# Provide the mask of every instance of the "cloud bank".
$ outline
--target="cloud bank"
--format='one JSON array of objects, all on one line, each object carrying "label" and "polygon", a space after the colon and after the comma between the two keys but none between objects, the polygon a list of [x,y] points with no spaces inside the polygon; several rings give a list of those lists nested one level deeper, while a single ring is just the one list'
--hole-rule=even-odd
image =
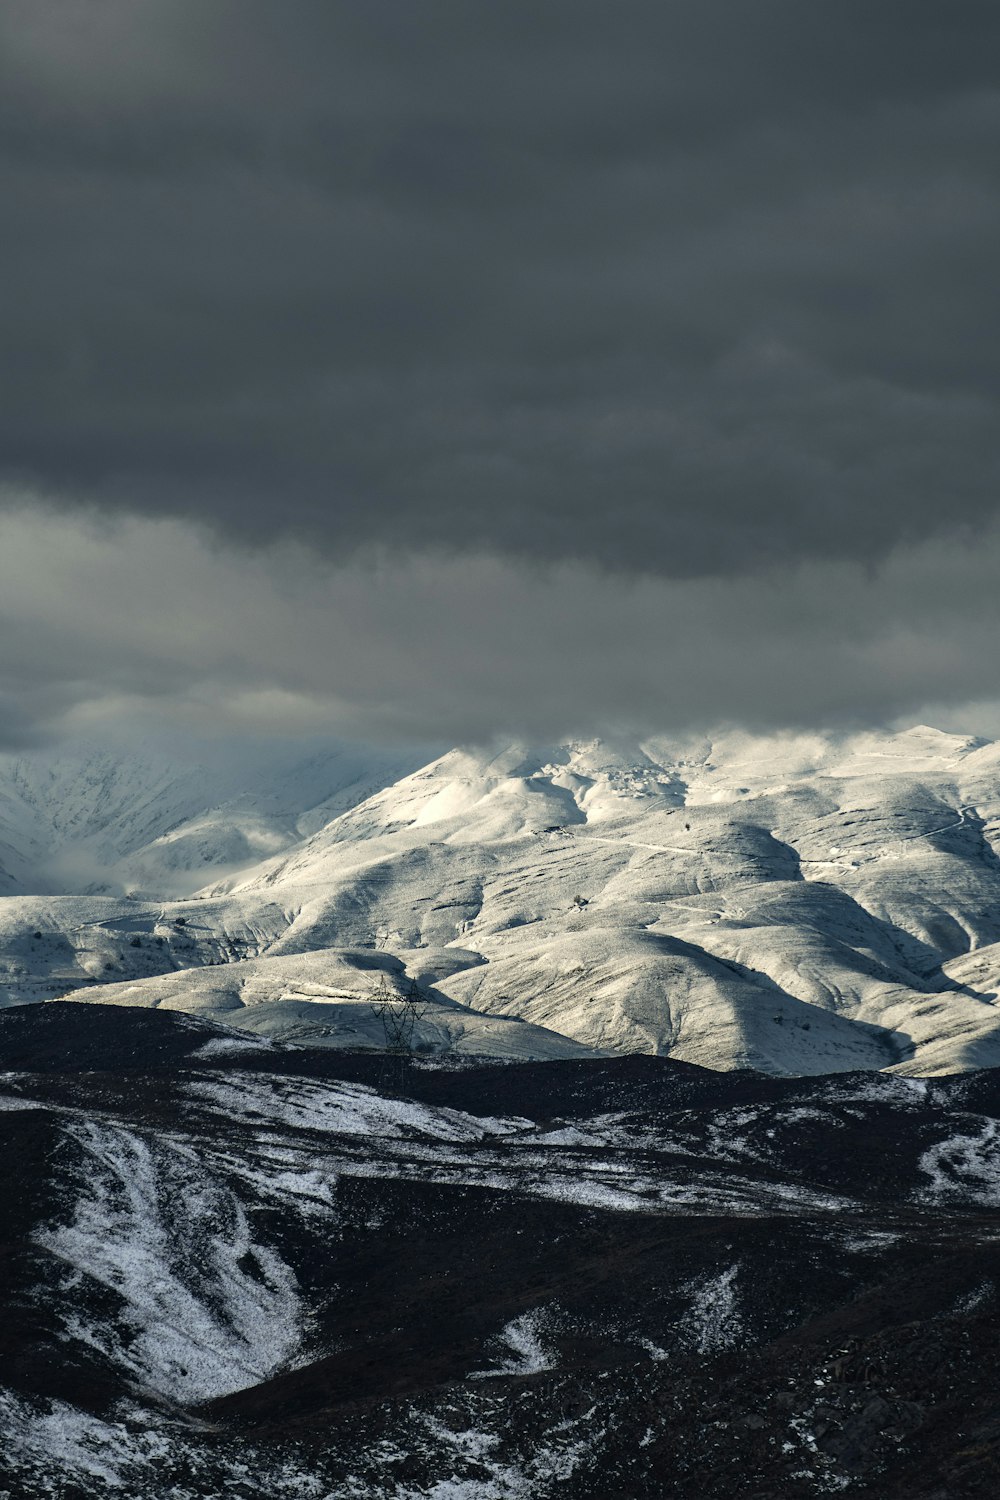
[{"label": "cloud bank", "polygon": [[791,0],[636,0],[623,10],[590,0],[333,4],[251,0],[10,0],[0,15],[0,285],[0,479],[5,480],[2,719],[9,744],[125,704],[239,724],[335,720],[366,734],[468,734],[604,722],[864,720],[993,696],[1000,428],[997,313],[1000,12],[991,0],[847,0],[817,9]]},{"label": "cloud bank", "polygon": [[446,742],[488,738],[499,730],[539,738],[622,729],[681,732],[733,721],[751,726],[882,723],[953,713],[969,728],[997,728],[990,708],[964,709],[973,699],[1000,699],[996,644],[1000,620],[1000,529],[972,543],[915,543],[875,571],[852,561],[814,562],[749,579],[635,579],[575,562],[527,568],[493,556],[370,557],[338,568],[295,545],[241,556],[177,521],[85,522],[35,506],[0,518],[0,691],[20,709],[3,731],[8,747],[42,736],[104,735],[125,722],[153,731],[186,726],[194,734],[313,736],[327,732],[355,739]]}]

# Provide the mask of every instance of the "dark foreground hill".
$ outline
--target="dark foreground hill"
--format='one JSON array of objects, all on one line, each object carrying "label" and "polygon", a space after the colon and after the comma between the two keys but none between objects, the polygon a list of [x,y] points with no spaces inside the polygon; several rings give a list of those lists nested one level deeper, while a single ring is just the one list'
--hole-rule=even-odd
[{"label": "dark foreground hill", "polygon": [[399,1070],[376,1056],[268,1047],[177,1014],[65,1003],[20,1008],[0,1014],[0,1257],[5,1313],[0,1329],[0,1496],[109,1496],[494,1500],[569,1497],[932,1497],[993,1496],[1000,1488],[997,1316],[1000,1276],[1000,1079],[990,1071],[931,1081],[859,1073],[795,1080],[720,1073],[652,1057]]}]

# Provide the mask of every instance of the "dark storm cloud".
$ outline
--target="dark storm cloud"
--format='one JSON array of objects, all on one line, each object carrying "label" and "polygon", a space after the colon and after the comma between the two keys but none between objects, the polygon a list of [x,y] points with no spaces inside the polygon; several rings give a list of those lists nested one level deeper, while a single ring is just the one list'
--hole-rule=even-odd
[{"label": "dark storm cloud", "polygon": [[1000,12],[994,2],[890,0],[809,6],[798,0],[505,4],[233,0],[11,0],[0,15],[2,364],[0,464],[8,477],[143,514],[200,514],[242,541],[293,531],[337,557],[373,541],[394,550],[430,546],[589,561],[683,577],[817,557],[883,558],[899,543],[987,520],[997,505],[997,313]]}]

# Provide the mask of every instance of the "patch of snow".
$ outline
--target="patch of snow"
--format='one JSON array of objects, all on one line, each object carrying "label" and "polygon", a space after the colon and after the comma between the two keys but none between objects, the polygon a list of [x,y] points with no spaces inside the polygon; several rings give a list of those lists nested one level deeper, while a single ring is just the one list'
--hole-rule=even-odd
[{"label": "patch of snow", "polygon": [[[208,1493],[201,1477],[208,1468],[215,1494],[243,1494],[248,1480],[271,1500],[322,1500],[329,1488],[287,1458],[241,1448],[239,1457],[215,1447],[207,1452],[194,1433],[131,1405],[118,1408],[105,1420],[58,1400],[30,1400],[0,1387],[0,1429],[3,1433],[3,1473],[0,1484],[17,1482],[19,1494],[42,1500],[62,1500],[69,1490],[91,1497],[170,1496],[174,1500],[190,1500]],[[166,1470],[184,1475],[184,1482],[163,1489]],[[13,1495],[13,1490],[0,1489],[0,1495]]]},{"label": "patch of snow", "polygon": [[445,1453],[451,1453],[454,1469],[451,1474],[417,1490],[405,1485],[385,1492],[386,1500],[534,1500],[542,1487],[570,1480],[593,1450],[604,1433],[591,1431],[584,1438],[573,1441],[549,1441],[540,1445],[529,1459],[504,1462],[495,1452],[501,1442],[498,1435],[472,1427],[457,1433],[432,1417],[424,1417],[424,1426],[428,1434]]},{"label": "patch of snow", "polygon": [[538,1309],[533,1309],[508,1323],[499,1334],[499,1341],[511,1351],[516,1358],[501,1361],[492,1369],[473,1372],[470,1378],[484,1378],[502,1374],[528,1375],[555,1368],[555,1360],[541,1339],[546,1316]]},{"label": "patch of snow", "polygon": [[600,1146],[607,1143],[601,1135],[585,1131],[576,1126],[568,1125],[533,1136],[533,1144],[547,1146]]},{"label": "patch of snow", "polygon": [[739,1312],[735,1283],[738,1272],[738,1263],[718,1275],[689,1282],[683,1289],[692,1299],[691,1310],[679,1325],[679,1330],[692,1344],[699,1353],[710,1353],[732,1347],[739,1341],[744,1331]]},{"label": "patch of snow", "polygon": [[[41,1230],[35,1240],[73,1270],[109,1289],[121,1303],[117,1316],[85,1312],[64,1317],[67,1334],[101,1350],[155,1392],[186,1403],[201,1402],[259,1382],[291,1360],[300,1342],[300,1303],[294,1274],[273,1250],[254,1241],[243,1205],[227,1186],[207,1175],[203,1164],[191,1149],[93,1121],[65,1127],[83,1157],[72,1176],[77,1201],[71,1222]],[[81,1306],[78,1286],[72,1301]]]},{"label": "patch of snow", "polygon": [[830,1111],[807,1106],[799,1106],[773,1114],[774,1121],[783,1125],[807,1122],[815,1122],[831,1128],[843,1128],[843,1121]]},{"label": "patch of snow", "polygon": [[[122,1484],[121,1464],[124,1444],[114,1442],[109,1424],[59,1401],[47,1402],[48,1410],[40,1410],[9,1391],[3,1390],[0,1394],[0,1411],[3,1421],[5,1457],[7,1463],[20,1461],[18,1468],[31,1470],[36,1465],[57,1474],[93,1485],[118,1487]],[[40,1473],[37,1481],[45,1483]]]},{"label": "patch of snow", "polygon": [[[247,1183],[257,1197],[280,1198],[285,1191],[313,1193],[318,1208],[339,1176],[436,1182],[454,1186],[485,1187],[619,1212],[756,1214],[763,1212],[845,1211],[856,1207],[850,1199],[802,1186],[748,1180],[731,1175],[693,1174],[689,1162],[675,1175],[669,1163],[602,1154],[539,1148],[528,1130],[507,1136],[492,1150],[488,1141],[470,1154],[468,1140],[432,1139],[415,1135],[363,1133],[355,1120],[346,1132],[315,1134],[301,1149],[289,1147],[287,1138],[269,1129],[254,1131],[253,1145],[220,1154],[220,1147],[209,1137],[199,1147],[225,1170]],[[302,1180],[310,1171],[320,1176]]]},{"label": "patch of snow", "polygon": [[334,1212],[334,1193],[338,1173],[326,1161],[316,1161],[314,1153],[275,1144],[270,1139],[258,1137],[254,1146],[241,1145],[240,1150],[231,1152],[207,1146],[203,1147],[212,1163],[246,1186],[257,1200],[280,1202],[309,1217],[331,1217]]},{"label": "patch of snow", "polygon": [[39,1101],[12,1095],[0,1094],[0,1112],[7,1111],[15,1111],[47,1107]]},{"label": "patch of snow", "polygon": [[244,1037],[219,1036],[211,1038],[198,1048],[191,1054],[191,1058],[201,1058],[227,1054],[266,1049],[273,1045],[270,1038],[256,1037],[248,1034]]},{"label": "patch of snow", "polygon": [[833,1102],[844,1104],[869,1103],[895,1105],[902,1108],[916,1108],[926,1104],[932,1081],[907,1075],[873,1072],[864,1079],[853,1075],[848,1082],[833,1081],[825,1089],[826,1096]]},{"label": "patch of snow", "polygon": [[476,1141],[488,1136],[504,1136],[532,1128],[532,1121],[478,1117],[445,1108],[435,1109],[406,1099],[385,1097],[365,1085],[348,1083],[316,1084],[279,1080],[267,1075],[245,1074],[236,1080],[224,1074],[187,1084],[188,1097],[214,1112],[256,1123],[262,1122],[322,1133],[400,1139],[415,1134],[446,1141]]},{"label": "patch of snow", "polygon": [[842,1247],[849,1252],[858,1253],[878,1253],[892,1245],[899,1242],[902,1237],[899,1233],[884,1231],[862,1230],[856,1233],[846,1234],[841,1241]]},{"label": "patch of snow", "polygon": [[930,1178],[930,1185],[918,1192],[917,1196],[921,1201],[938,1202],[965,1202],[991,1207],[1000,1207],[1000,1126],[996,1121],[983,1117],[978,1135],[958,1134],[936,1144],[923,1153],[919,1161],[919,1170]]},{"label": "patch of snow", "polygon": [[987,1279],[974,1288],[968,1293],[958,1299],[955,1304],[955,1312],[962,1314],[970,1313],[995,1298],[996,1288],[993,1282]]}]

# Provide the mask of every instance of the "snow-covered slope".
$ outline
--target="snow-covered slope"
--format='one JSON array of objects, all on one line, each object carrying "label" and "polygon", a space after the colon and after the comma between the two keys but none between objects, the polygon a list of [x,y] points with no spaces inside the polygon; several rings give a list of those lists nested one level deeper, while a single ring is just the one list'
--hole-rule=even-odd
[{"label": "snow-covered slope", "polygon": [[[105,1003],[183,1011],[280,1040],[344,1048],[378,1048],[386,1045],[386,1031],[372,1002],[383,975],[389,995],[406,995],[409,976],[403,959],[370,950],[329,949],[303,954],[263,957],[225,965],[180,970],[157,979],[105,984],[93,997]],[[515,1016],[470,1008],[442,993],[432,981],[440,974],[481,962],[478,955],[449,951],[405,954],[412,975],[421,979],[419,1014],[410,1040],[414,1051],[537,1060],[598,1055],[586,1045]]]},{"label": "snow-covered slope", "polygon": [[[260,865],[225,876],[185,903],[23,897],[0,904],[0,983],[8,1002],[82,991],[120,1003],[189,1009],[259,1029],[322,1033],[331,1045],[356,1045],[369,1031],[359,1020],[373,965],[386,964],[399,993],[414,978],[434,1001],[437,1030],[424,1041],[538,1057],[571,1043],[592,1051],[664,1053],[712,1067],[810,1073],[867,1068],[939,1072],[1000,1063],[1000,864],[994,846],[1000,826],[1000,746],[923,728],[896,735],[751,737],[733,732],[705,742],[582,743],[535,749],[455,750],[347,805]],[[223,824],[217,807],[205,824],[209,842]],[[227,863],[214,845],[206,869]],[[141,845],[147,858],[165,833]]]}]

